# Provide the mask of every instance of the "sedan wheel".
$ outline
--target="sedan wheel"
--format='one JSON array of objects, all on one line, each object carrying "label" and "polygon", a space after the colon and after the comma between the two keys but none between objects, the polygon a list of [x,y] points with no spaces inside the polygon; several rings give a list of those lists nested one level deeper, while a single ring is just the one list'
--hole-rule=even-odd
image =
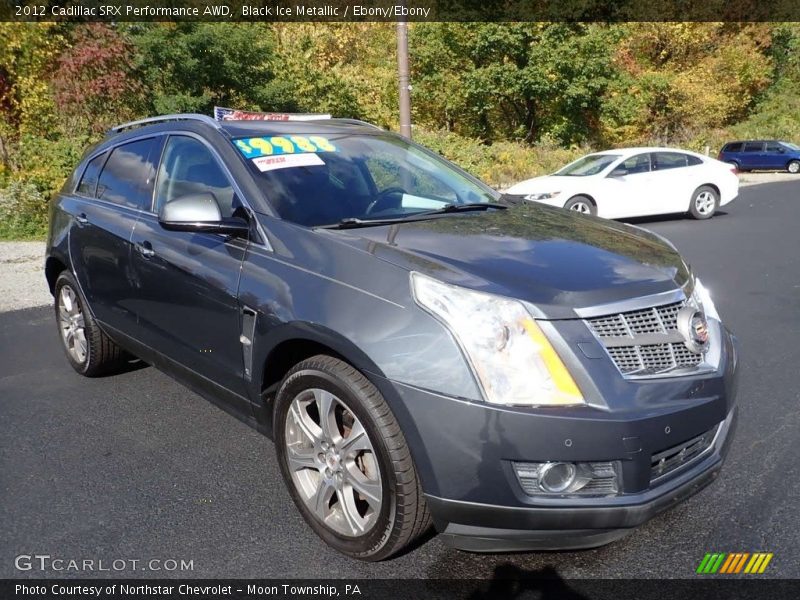
[{"label": "sedan wheel", "polygon": [[715,189],[709,186],[701,186],[693,194],[689,212],[695,218],[701,220],[710,218],[715,213],[719,203],[719,196]]},{"label": "sedan wheel", "polygon": [[588,197],[579,195],[569,199],[564,206],[565,209],[577,212],[582,214],[593,215],[597,215],[597,210],[593,202]]},{"label": "sedan wheel", "polygon": [[354,537],[367,533],[376,523],[382,504],[382,490],[381,475],[373,446],[361,422],[340,398],[322,389],[309,389],[299,394],[292,402],[286,423],[285,439],[288,461],[295,487],[316,518],[340,535]]},{"label": "sedan wheel", "polygon": [[787,167],[788,172],[794,174],[800,173],[800,161],[798,161],[794,160],[789,163]]}]

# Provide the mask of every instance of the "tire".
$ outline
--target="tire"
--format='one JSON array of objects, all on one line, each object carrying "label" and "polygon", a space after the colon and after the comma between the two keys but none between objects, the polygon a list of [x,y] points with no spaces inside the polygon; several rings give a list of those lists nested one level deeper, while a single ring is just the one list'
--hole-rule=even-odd
[{"label": "tire", "polygon": [[578,195],[571,198],[565,203],[564,208],[570,210],[584,214],[589,214],[595,216],[597,215],[597,208],[593,201],[588,196]]},{"label": "tire", "polygon": [[711,218],[719,206],[719,195],[717,191],[710,186],[705,185],[699,187],[692,195],[689,212],[695,219],[702,220]]},{"label": "tire", "polygon": [[86,302],[72,274],[68,271],[63,271],[57,279],[54,288],[54,308],[60,336],[68,361],[75,371],[84,376],[93,377],[110,373],[120,368],[126,357],[125,352],[101,330],[87,308]]},{"label": "tire", "polygon": [[787,166],[787,170],[789,173],[796,174],[800,173],[800,161],[796,160],[793,160],[789,162]]},{"label": "tire", "polygon": [[[409,545],[431,526],[431,519],[407,444],[398,424],[381,394],[360,372],[341,360],[325,355],[319,355],[303,361],[291,369],[283,379],[275,400],[274,436],[280,469],[288,490],[302,516],[315,533],[334,549],[357,560],[374,561],[386,559]],[[321,414],[333,415],[328,436],[322,427]],[[364,496],[355,492],[355,485],[366,491]]]}]

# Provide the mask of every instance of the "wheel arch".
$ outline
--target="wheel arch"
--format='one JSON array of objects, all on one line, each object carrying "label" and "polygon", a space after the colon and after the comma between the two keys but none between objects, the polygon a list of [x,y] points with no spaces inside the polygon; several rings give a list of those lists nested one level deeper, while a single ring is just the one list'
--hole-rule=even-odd
[{"label": "wheel arch", "polygon": [[61,272],[68,269],[66,262],[55,256],[50,256],[46,259],[45,266],[45,275],[51,295],[54,295],[56,281]]},{"label": "wheel arch", "polygon": [[393,399],[386,397],[392,395],[379,383],[386,378],[383,372],[374,361],[352,342],[342,335],[323,326],[311,323],[296,322],[283,324],[271,330],[268,336],[260,340],[255,339],[255,346],[263,349],[254,360],[254,364],[258,369],[253,375],[253,380],[261,399],[259,408],[262,412],[258,417],[259,423],[270,436],[272,428],[272,401],[278,386],[285,375],[293,366],[306,359],[319,354],[329,355],[348,363],[361,372],[377,387],[391,405]]}]

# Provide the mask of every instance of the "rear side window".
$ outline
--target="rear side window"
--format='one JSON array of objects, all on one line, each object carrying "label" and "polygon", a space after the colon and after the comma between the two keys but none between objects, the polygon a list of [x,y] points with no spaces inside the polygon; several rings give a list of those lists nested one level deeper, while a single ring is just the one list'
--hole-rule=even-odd
[{"label": "rear side window", "polygon": [[761,152],[763,148],[763,143],[759,142],[746,142],[744,145],[744,152]]},{"label": "rear side window", "polygon": [[685,155],[686,157],[688,167],[689,166],[695,166],[699,165],[703,163],[702,159],[698,157],[690,155]]},{"label": "rear side window", "polygon": [[159,212],[163,205],[183,196],[204,193],[212,194],[220,208],[221,216],[230,218],[234,211],[234,190],[220,165],[209,149],[202,142],[187,136],[169,136],[159,171],[155,211]]},{"label": "rear side window", "polygon": [[659,152],[653,154],[652,158],[653,162],[653,169],[658,171],[685,167],[687,166],[687,155],[675,152]]},{"label": "rear side window", "polygon": [[159,138],[147,138],[116,147],[111,153],[103,169],[98,182],[96,196],[100,199],[137,209],[149,211],[151,203],[160,143]]},{"label": "rear side window", "polygon": [[90,197],[94,197],[100,172],[108,154],[104,152],[94,158],[87,164],[80,182],[76,190],[78,194]]},{"label": "rear side window", "polygon": [[737,143],[732,143],[728,144],[724,147],[723,152],[740,152],[742,149],[742,143],[740,142],[735,142]]}]

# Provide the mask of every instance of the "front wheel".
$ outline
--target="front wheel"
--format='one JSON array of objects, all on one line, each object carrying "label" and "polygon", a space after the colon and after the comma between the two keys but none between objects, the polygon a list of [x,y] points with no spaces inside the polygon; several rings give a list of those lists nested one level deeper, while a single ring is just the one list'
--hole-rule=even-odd
[{"label": "front wheel", "polygon": [[707,186],[701,186],[696,190],[692,196],[689,213],[696,219],[702,220],[711,218],[719,206],[719,195],[714,188]]},{"label": "front wheel", "polygon": [[588,214],[596,216],[597,212],[597,208],[590,198],[581,195],[577,195],[569,199],[564,206],[565,209],[570,210],[584,214]]},{"label": "front wheel", "polygon": [[790,173],[795,174],[800,173],[800,161],[796,160],[792,160],[794,161],[789,162],[787,166],[787,171]]},{"label": "front wheel", "polygon": [[303,517],[319,537],[336,550],[354,558],[371,561],[382,560],[398,552],[431,526],[431,521],[419,481],[404,437],[391,411],[377,388],[352,366],[334,357],[320,355],[300,362],[284,378],[275,401],[274,437],[282,475],[292,497]]}]

